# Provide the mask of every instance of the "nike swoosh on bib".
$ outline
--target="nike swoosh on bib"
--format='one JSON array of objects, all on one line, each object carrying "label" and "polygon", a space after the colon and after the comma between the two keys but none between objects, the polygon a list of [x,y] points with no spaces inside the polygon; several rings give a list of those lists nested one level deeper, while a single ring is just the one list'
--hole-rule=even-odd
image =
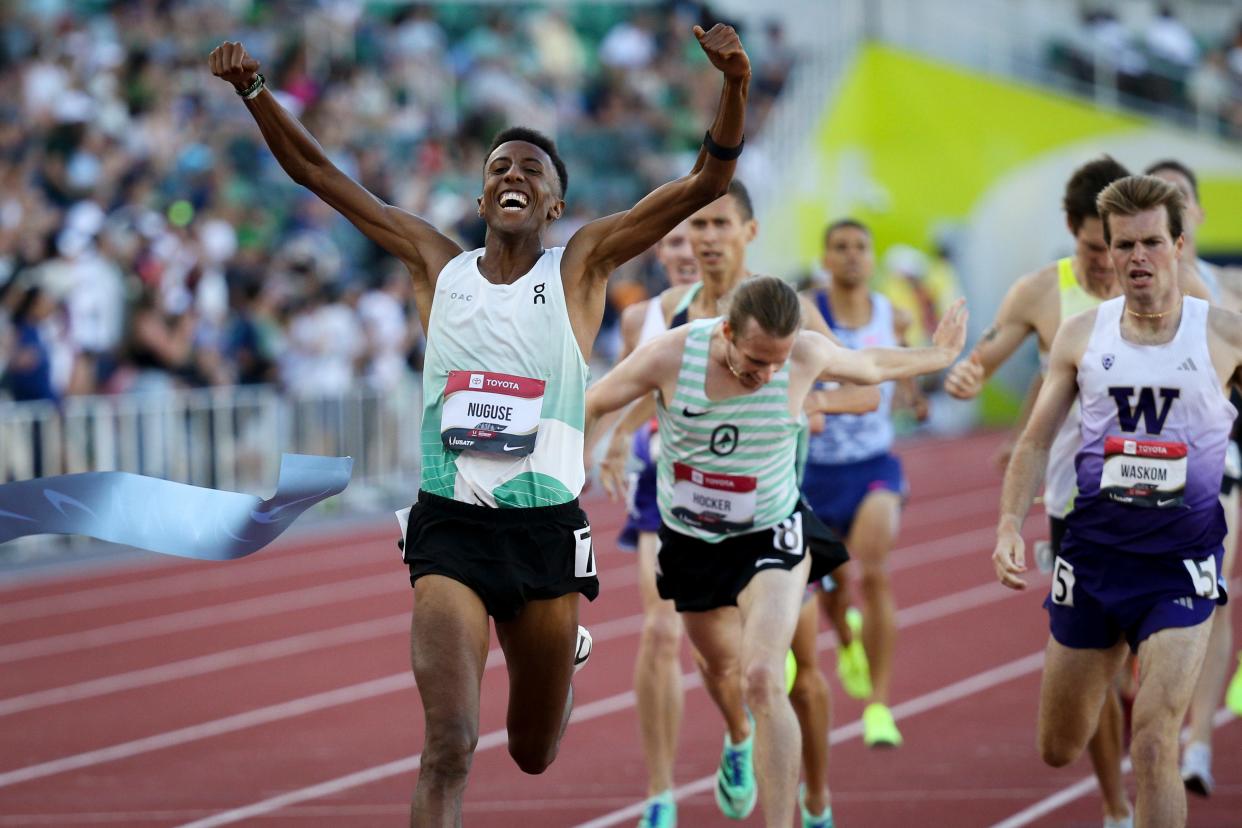
[{"label": "nike swoosh on bib", "polygon": [[692,411],[687,407],[683,407],[683,415],[687,417],[697,417],[702,416],[708,413],[707,411]]}]

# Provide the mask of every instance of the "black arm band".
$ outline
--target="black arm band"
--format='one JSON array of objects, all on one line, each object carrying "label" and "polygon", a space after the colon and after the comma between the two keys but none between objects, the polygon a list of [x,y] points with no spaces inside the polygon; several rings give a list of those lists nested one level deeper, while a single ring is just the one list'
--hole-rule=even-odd
[{"label": "black arm band", "polygon": [[706,150],[708,154],[722,161],[730,161],[735,160],[741,155],[745,142],[744,136],[740,143],[734,147],[725,147],[718,144],[714,141],[709,130],[704,135],[703,146]]}]

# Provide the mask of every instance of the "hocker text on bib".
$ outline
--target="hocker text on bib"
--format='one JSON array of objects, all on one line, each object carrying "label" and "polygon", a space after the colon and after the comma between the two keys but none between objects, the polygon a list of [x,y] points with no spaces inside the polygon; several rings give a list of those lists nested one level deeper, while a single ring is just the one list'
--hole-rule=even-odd
[{"label": "hocker text on bib", "polygon": [[688,525],[704,530],[723,534],[747,531],[754,526],[757,501],[757,478],[753,477],[701,471],[683,463],[674,462],[674,481],[672,509],[674,515]]}]

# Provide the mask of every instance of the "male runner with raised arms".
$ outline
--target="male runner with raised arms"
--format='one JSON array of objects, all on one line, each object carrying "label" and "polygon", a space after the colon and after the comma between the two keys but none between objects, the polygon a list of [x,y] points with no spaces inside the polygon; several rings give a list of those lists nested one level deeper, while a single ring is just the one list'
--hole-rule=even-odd
[{"label": "male runner with raised arms", "polygon": [[273,153],[286,172],[344,215],[365,235],[407,265],[428,341],[424,382],[422,481],[403,544],[413,586],[412,665],[424,709],[425,743],[411,810],[411,825],[461,825],[461,801],[478,735],[479,698],[492,616],[509,672],[508,750],[523,771],[540,774],[554,759],[571,710],[579,592],[593,599],[598,590],[589,524],[576,499],[585,479],[581,463],[587,358],[601,322],[608,275],[727,189],[740,150],[751,65],[733,29],[717,24],[709,33],[696,26],[694,35],[724,80],[719,108],[691,174],[658,188],[631,209],[584,225],[563,248],[544,250],[543,233],[563,212],[567,174],[551,140],[531,130],[511,129],[498,135],[487,158],[478,210],[488,227],[485,248],[466,252],[424,220],[380,201],[334,166],[317,142],[266,90],[258,64],[239,43],[226,42],[211,52],[210,68],[241,94]]},{"label": "male runner with raised arms", "polygon": [[797,721],[785,692],[784,665],[808,579],[825,574],[811,563],[819,548],[807,538],[815,517],[802,511],[795,468],[798,438],[804,427],[803,405],[814,381],[822,377],[866,384],[940,369],[951,361],[963,343],[965,312],[960,302],[946,316],[930,348],[847,350],[801,327],[801,300],[789,286],[774,277],[752,277],[736,287],[727,318],[699,319],[645,344],[592,387],[587,398],[588,431],[599,416],[657,392],[662,446],[659,463],[659,503],[662,520],[658,584],[661,596],[673,600],[700,657],[706,688],[726,719],[727,730],[716,792],[717,803],[731,818],[745,818],[760,798],[767,826],[788,826],[792,814],[801,742]]},{"label": "male runner with raised arms", "polygon": [[[1203,670],[1190,707],[1187,739],[1180,773],[1188,791],[1208,797],[1213,790],[1212,753],[1213,716],[1225,692],[1233,656],[1232,605],[1226,604],[1218,609],[1214,616]],[[1181,193],[1185,202],[1183,225],[1184,243],[1181,267],[1194,269],[1207,287],[1214,303],[1230,310],[1242,312],[1242,270],[1218,267],[1198,257],[1196,232],[1206,216],[1198,199],[1197,179],[1192,170],[1174,159],[1165,159],[1148,166],[1145,172],[1173,184]],[[1242,489],[1242,455],[1239,451],[1238,430],[1242,424],[1235,423],[1221,487],[1221,500],[1227,527],[1220,576],[1226,583],[1230,582],[1237,551],[1237,533],[1239,494]],[[1234,395],[1234,405],[1242,404],[1242,397]]]},{"label": "male runner with raised arms", "polygon": [[[822,430],[811,435],[802,490],[815,515],[846,541],[852,560],[860,562],[865,625],[862,642],[870,675],[871,692],[860,694],[869,700],[863,715],[865,745],[896,747],[903,741],[888,705],[896,626],[896,612],[887,570],[888,557],[895,539],[906,487],[899,459],[892,454],[893,430],[890,418],[895,384],[882,385],[882,403],[872,412],[826,416]],[[883,297],[868,287],[874,270],[872,238],[867,226],[851,218],[829,224],[824,235],[823,265],[831,275],[830,287],[809,293],[817,312],[847,347],[895,347],[903,343],[908,320]],[[838,613],[836,592],[820,593],[830,618]]]},{"label": "male runner with raised arms", "polygon": [[1054,340],[1047,377],[1006,472],[993,566],[1002,585],[1024,589],[1025,555],[1020,529],[1038,486],[1057,427],[1077,399],[1080,409],[1080,447],[1076,460],[1077,493],[1053,569],[1053,584],[1046,602],[1051,626],[1041,690],[1038,739],[1043,760],[1058,768],[1076,759],[1096,729],[1099,711],[1128,650],[1138,652],[1139,686],[1134,706],[1131,750],[1138,790],[1135,818],[1139,828],[1175,828],[1186,823],[1186,799],[1177,764],[1179,730],[1202,666],[1215,607],[1227,599],[1218,576],[1226,525],[1218,497],[1229,433],[1237,413],[1223,389],[1242,380],[1242,316],[1182,294],[1178,277],[1182,247],[1182,197],[1174,186],[1151,176],[1132,176],[1113,183],[1100,194],[1097,204],[1123,295],[1065,321]]},{"label": "male runner with raised arms", "polygon": [[[601,470],[601,481],[613,496],[622,489],[631,444],[643,466],[636,483],[630,487],[631,518],[625,530],[639,529],[639,579],[644,598],[644,629],[635,670],[640,726],[648,759],[648,797],[639,828],[666,828],[676,822],[676,803],[672,793],[672,770],[681,705],[679,652],[681,625],[671,601],[661,599],[656,590],[656,559],[660,521],[657,499],[653,447],[660,444],[649,422],[655,414],[654,397],[632,408],[614,431]],[[717,316],[735,287],[750,275],[744,256],[758,229],[748,191],[740,180],[734,179],[726,195],[692,215],[686,223],[691,249],[704,279],[699,283],[672,286],[649,303],[660,310],[664,329],[679,327],[688,321]],[[802,723],[828,720],[830,712],[822,675],[813,665],[815,652],[796,651],[800,666],[793,695]],[[803,806],[812,817],[828,812],[827,759],[827,730],[805,748],[810,758]],[[878,392],[869,387],[852,386],[831,391],[816,391],[808,404],[822,409],[853,412],[867,410],[878,402]],[[815,616],[807,619],[813,634],[798,636],[798,643],[814,642]],[[656,327],[649,307],[643,333]]]},{"label": "male runner with raised arms", "polygon": [[[1006,294],[994,320],[968,358],[957,363],[945,378],[944,389],[959,399],[972,399],[982,390],[984,380],[999,368],[1031,333],[1036,336],[1043,371],[1055,332],[1064,320],[1122,292],[1108,249],[1096,204],[1097,195],[1111,183],[1130,173],[1111,157],[1103,156],[1077,168],[1066,184],[1063,203],[1068,228],[1075,241],[1075,253],[1018,279]],[[1109,693],[1100,720],[1100,732],[1093,737],[1088,750],[1101,792],[1105,828],[1126,828],[1130,823],[1130,808],[1120,767],[1124,753],[1124,718],[1118,693]],[[1058,551],[1075,490],[1074,456],[1079,446],[1077,407],[1072,407],[1052,446],[1045,479],[1044,508],[1049,518],[1052,554]],[[1036,377],[1027,396],[1032,404],[1039,387]],[[1016,428],[1021,429],[1029,412],[1029,404]]]}]

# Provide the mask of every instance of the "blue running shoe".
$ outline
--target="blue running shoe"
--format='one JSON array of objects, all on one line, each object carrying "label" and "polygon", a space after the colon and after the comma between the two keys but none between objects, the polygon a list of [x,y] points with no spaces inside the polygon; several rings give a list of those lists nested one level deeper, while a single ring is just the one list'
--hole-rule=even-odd
[{"label": "blue running shoe", "polygon": [[757,789],[753,767],[754,719],[748,714],[751,733],[741,744],[733,745],[726,731],[721,762],[717,772],[716,801],[723,814],[730,819],[741,820],[749,816],[757,804]]},{"label": "blue running shoe", "polygon": [[638,828],[676,828],[677,822],[677,811],[676,802],[671,790],[667,790],[648,799],[644,806],[643,815],[638,824]]}]

